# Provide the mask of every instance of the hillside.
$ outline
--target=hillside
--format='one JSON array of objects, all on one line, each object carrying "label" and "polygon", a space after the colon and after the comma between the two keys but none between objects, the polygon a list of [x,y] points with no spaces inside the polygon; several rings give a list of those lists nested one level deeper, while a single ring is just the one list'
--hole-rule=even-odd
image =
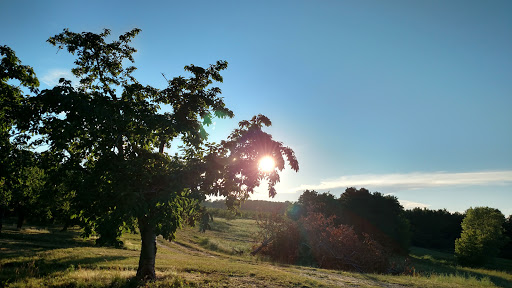
[{"label": "hillside", "polygon": [[[414,249],[409,259],[396,259],[396,265],[402,266],[405,275],[386,275],[351,273],[290,265],[282,265],[268,262],[261,258],[253,257],[248,254],[254,244],[252,236],[257,228],[255,221],[244,219],[227,220],[217,217],[212,224],[212,230],[205,233],[199,233],[197,228],[189,227],[179,232],[175,241],[171,242],[159,238],[156,267],[158,280],[153,283],[148,283],[144,287],[512,287],[512,262],[499,259],[492,269],[473,269],[453,266],[453,256],[424,249]],[[92,240],[84,240],[80,238],[78,229],[60,233],[57,228],[32,227],[19,231],[7,226],[0,238],[0,286],[11,287],[136,287],[137,283],[132,280],[136,272],[140,246],[139,235],[123,234],[124,249],[94,247]]]}]

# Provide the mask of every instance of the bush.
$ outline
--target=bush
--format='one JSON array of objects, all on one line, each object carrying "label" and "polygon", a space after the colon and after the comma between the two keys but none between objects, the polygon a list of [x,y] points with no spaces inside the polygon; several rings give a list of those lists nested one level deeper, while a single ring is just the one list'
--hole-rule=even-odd
[{"label": "bush", "polygon": [[335,216],[328,218],[319,213],[309,213],[306,217],[302,217],[296,222],[280,215],[274,215],[259,220],[260,236],[264,244],[256,250],[276,261],[287,263],[313,265],[323,268],[355,271],[362,272],[385,272],[389,265],[389,259],[383,247],[367,234],[358,236],[352,227],[345,225],[334,225]]},{"label": "bush", "polygon": [[388,257],[384,251],[384,248],[367,234],[363,234],[362,238],[358,236],[352,227],[345,225],[334,225],[335,216],[325,218],[321,213],[310,213],[307,217],[301,219],[302,224],[311,252],[319,267],[330,269],[348,270],[362,272],[383,272],[387,270],[388,264]]},{"label": "bush", "polygon": [[262,240],[262,244],[253,248],[257,251],[254,254],[258,252],[264,255],[268,255],[274,260],[282,263],[293,264],[297,264],[300,259],[299,254],[300,243],[301,239],[299,229],[297,223],[281,215],[273,213],[275,214],[260,214],[257,220],[258,225],[260,229],[257,237]]}]

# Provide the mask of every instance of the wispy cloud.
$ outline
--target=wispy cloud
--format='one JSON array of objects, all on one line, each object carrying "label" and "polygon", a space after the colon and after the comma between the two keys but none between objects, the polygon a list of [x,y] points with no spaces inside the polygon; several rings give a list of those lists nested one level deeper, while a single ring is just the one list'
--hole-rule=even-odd
[{"label": "wispy cloud", "polygon": [[349,187],[364,187],[370,189],[381,189],[386,188],[392,191],[417,189],[437,187],[458,186],[487,185],[508,185],[512,184],[512,171],[484,171],[482,172],[448,173],[446,172],[422,173],[388,174],[370,174],[343,176],[337,179],[323,180],[317,184],[305,185],[301,185],[290,190],[291,193],[308,189],[311,190],[319,190],[323,191]]},{"label": "wispy cloud", "polygon": [[59,69],[53,69],[44,74],[40,79],[43,83],[50,87],[52,87],[58,84],[60,78],[64,78],[72,81],[73,85],[77,85],[75,84],[78,83],[77,79],[69,70]]}]

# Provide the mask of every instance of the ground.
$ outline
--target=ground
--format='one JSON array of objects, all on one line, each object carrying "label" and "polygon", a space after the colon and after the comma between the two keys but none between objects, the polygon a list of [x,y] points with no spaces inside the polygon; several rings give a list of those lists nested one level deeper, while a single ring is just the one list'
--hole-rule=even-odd
[{"label": "ground", "polygon": [[[159,237],[157,241],[158,247],[156,265],[157,281],[141,285],[145,287],[512,287],[512,261],[499,260],[489,269],[475,269],[454,266],[453,255],[434,251],[414,248],[408,260],[402,258],[393,260],[407,269],[403,275],[386,275],[353,273],[274,263],[260,257],[253,257],[248,253],[255,244],[253,236],[257,228],[255,221],[247,219],[237,219],[229,220],[218,218],[212,224],[213,230],[201,234],[197,228],[189,227],[179,232],[175,241],[170,242]],[[92,239],[80,239],[78,227],[66,232],[60,232],[57,227],[31,227],[19,231],[8,225],[4,225],[5,229],[0,237],[0,287],[137,287],[134,277],[137,269],[140,241],[138,234],[125,233],[122,238],[125,247],[121,249],[95,247]]]}]

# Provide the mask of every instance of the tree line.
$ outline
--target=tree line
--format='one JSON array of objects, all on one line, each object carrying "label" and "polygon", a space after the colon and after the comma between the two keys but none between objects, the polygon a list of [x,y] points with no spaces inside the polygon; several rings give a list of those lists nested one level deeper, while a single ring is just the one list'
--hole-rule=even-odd
[{"label": "tree line", "polygon": [[209,200],[201,203],[201,206],[206,207],[212,216],[224,218],[235,218],[237,217],[249,219],[256,219],[261,214],[270,214],[274,213],[279,214],[285,214],[288,208],[292,203],[288,201],[282,202],[259,200],[253,200],[249,199],[232,204],[230,209],[226,209],[226,201],[217,199],[213,201]]},{"label": "tree line", "polygon": [[376,192],[372,193],[366,189],[347,188],[338,198],[329,193],[320,193],[308,190],[304,191],[297,202],[289,205],[285,213],[266,215],[259,218],[260,232],[259,238],[262,244],[255,248],[254,252],[267,255],[277,261],[368,272],[390,272],[389,258],[394,254],[407,254],[411,245],[421,247],[455,253],[458,262],[463,265],[482,266],[497,256],[511,258],[512,215],[506,219],[499,210],[487,207],[477,207],[468,209],[465,213],[451,213],[444,209],[434,210],[417,208],[405,211],[396,197]]}]

